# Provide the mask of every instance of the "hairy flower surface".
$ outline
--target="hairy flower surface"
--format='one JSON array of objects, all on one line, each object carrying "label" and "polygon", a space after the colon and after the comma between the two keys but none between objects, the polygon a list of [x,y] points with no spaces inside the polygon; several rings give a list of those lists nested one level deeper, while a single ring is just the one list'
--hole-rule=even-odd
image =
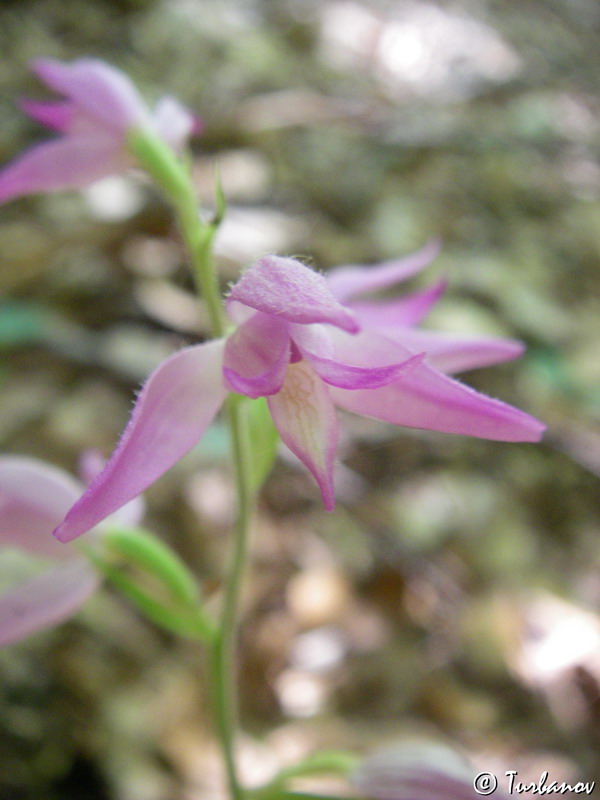
[{"label": "hairy flower surface", "polygon": [[[58,543],[52,536],[52,531],[84,490],[84,485],[60,469],[33,458],[14,456],[0,457],[0,548],[24,551],[43,560],[46,568],[0,595],[0,647],[17,641],[37,631],[54,625],[71,616],[98,587],[100,579],[96,571],[74,547]],[[135,524],[141,516],[143,505],[138,501],[120,510],[119,521],[128,524]],[[91,464],[88,456],[86,472],[98,473],[97,464]]]},{"label": "hairy flower surface", "polygon": [[58,101],[22,101],[21,106],[28,115],[60,134],[59,138],[36,145],[18,157],[0,172],[0,202],[28,194],[80,188],[102,177],[121,172],[136,163],[128,145],[128,137],[131,132],[147,130],[160,137],[176,151],[180,151],[190,136],[198,127],[198,119],[174,98],[167,96],[158,101],[152,112],[147,108],[130,79],[117,69],[99,60],[84,58],[67,64],[50,58],[33,61],[32,69],[47,86],[66,98]]},{"label": "hairy flower surface", "polygon": [[432,244],[410,257],[372,267],[341,267],[324,277],[295,259],[267,255],[245,271],[228,296],[227,311],[237,327],[228,337],[183,349],[167,359],[151,375],[141,391],[121,440],[106,466],[54,533],[63,542],[77,537],[144,490],[197,443],[231,391],[253,398],[265,396],[281,439],[315,476],[327,510],[334,508],[333,469],[338,436],[337,407],[399,425],[508,441],[539,441],[545,426],[520,410],[479,393],[445,374],[508,360],[523,352],[520,342],[491,338],[463,338],[413,329],[442,292],[441,283],[398,300],[370,300],[357,298],[410,277],[428,264],[438,249]]}]

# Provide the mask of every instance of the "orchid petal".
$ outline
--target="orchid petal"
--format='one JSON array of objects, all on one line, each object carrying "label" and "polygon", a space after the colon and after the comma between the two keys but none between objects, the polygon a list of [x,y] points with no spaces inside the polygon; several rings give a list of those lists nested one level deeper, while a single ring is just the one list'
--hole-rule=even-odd
[{"label": "orchid petal", "polygon": [[0,202],[23,195],[41,192],[80,188],[101,177],[121,171],[128,165],[126,158],[115,145],[111,137],[98,135],[94,137],[84,136],[70,136],[37,145],[24,153],[0,172]]},{"label": "orchid petal", "polygon": [[357,789],[363,792],[372,800],[432,800],[432,798],[444,798],[444,800],[467,800],[472,796],[473,788],[471,780],[461,779],[432,768],[417,768],[411,769],[404,767],[401,772],[391,767],[387,771],[382,768],[364,768],[360,775],[355,775],[353,782]]},{"label": "orchid petal", "polygon": [[298,457],[314,476],[321,490],[325,510],[333,510],[335,503],[333,480],[333,468],[338,435],[338,427],[336,413],[327,387],[320,379],[308,363],[304,360],[288,366],[284,383],[280,391],[267,399],[274,423],[287,447]]},{"label": "orchid petal", "polygon": [[191,136],[198,133],[202,130],[202,124],[199,118],[191,112],[173,96],[164,96],[157,103],[152,114],[152,124],[157,134],[177,152],[181,151]]},{"label": "orchid petal", "polygon": [[423,362],[398,381],[378,389],[350,391],[343,389],[332,389],[332,396],[337,405],[349,411],[399,425],[504,441],[539,441],[545,428],[538,420],[507,404],[479,393],[469,387],[438,372]]},{"label": "orchid petal", "polygon": [[469,338],[446,333],[406,328],[387,332],[388,337],[402,344],[412,351],[425,352],[429,364],[442,372],[451,374],[512,360],[523,354],[524,346],[521,342],[509,339],[490,337],[477,337]]},{"label": "orchid petal", "polygon": [[0,646],[5,646],[23,638],[37,631],[54,625],[71,616],[98,587],[101,579],[85,559],[77,558],[67,563],[42,573],[10,590],[0,597]]},{"label": "orchid petal", "polygon": [[399,363],[376,367],[368,367],[348,364],[332,359],[322,357],[315,354],[302,351],[321,379],[332,386],[352,390],[377,388],[388,384],[408,374],[423,360],[424,354],[419,354],[411,356]]},{"label": "orchid petal", "polygon": [[359,301],[350,303],[349,306],[356,315],[362,327],[374,330],[380,330],[398,327],[408,327],[418,324],[426,315],[434,304],[439,300],[447,285],[446,280],[442,280],[424,290],[415,292],[398,299],[373,301]]},{"label": "orchid petal", "polygon": [[373,334],[369,331],[363,331],[353,335],[321,325],[304,326],[291,324],[290,328],[294,343],[305,358],[310,361],[315,370],[324,381],[336,387],[348,389],[368,389],[377,388],[398,379],[416,367],[424,358],[424,353],[413,353],[401,346],[396,346],[392,341]]},{"label": "orchid petal", "polygon": [[402,259],[392,260],[371,266],[350,265],[333,269],[328,272],[326,280],[331,291],[338,300],[345,301],[352,297],[386,288],[409,278],[421,271],[439,254],[440,244],[436,239],[427,244],[420,250]]},{"label": "orchid petal", "polygon": [[230,298],[226,298],[225,305],[225,309],[232,322],[239,326],[254,315],[258,313],[256,310],[240,303],[232,300]]},{"label": "orchid petal", "polygon": [[71,129],[76,110],[73,103],[69,101],[59,101],[43,102],[26,99],[22,99],[19,103],[20,108],[29,116],[49,128],[64,133]]},{"label": "orchid petal", "polygon": [[228,337],[225,347],[223,373],[232,391],[244,394],[253,398],[274,394],[281,388],[290,356],[290,341],[288,331],[288,323],[275,316],[258,312],[237,328],[235,332]]},{"label": "orchid petal", "polygon": [[[459,754],[441,743],[413,740],[401,744],[392,746],[368,756],[354,771],[350,776],[351,783],[361,792],[373,800],[431,800],[436,797],[446,800],[466,800],[473,797],[473,776],[475,772]],[[507,800],[502,792],[500,800]]]},{"label": "orchid petal", "polygon": [[328,323],[352,333],[359,331],[359,326],[351,311],[342,306],[333,296],[324,277],[295,259],[272,256],[264,256],[248,269],[233,287],[229,296],[229,301],[237,301],[258,310],[275,315],[290,322],[303,323]]},{"label": "orchid petal", "polygon": [[[332,334],[332,330],[328,325],[320,324],[305,325],[294,323],[289,323],[289,329],[293,343],[301,353],[305,352],[317,354],[321,357],[333,359],[336,357],[335,349]],[[342,334],[343,339],[350,338],[354,341],[354,335],[348,338],[347,334]]]},{"label": "orchid petal", "polygon": [[218,411],[226,395],[221,372],[224,340],[215,341],[183,349],[170,357],[153,372],[141,391],[128,424],[115,451],[104,469],[81,498],[71,509],[54,534],[61,541],[69,541],[85,532],[138,495],[165,472],[196,444]]},{"label": "orchid petal", "polygon": [[[398,380],[380,388],[351,391],[332,387],[331,392],[335,403],[346,410],[399,425],[506,441],[539,441],[545,427],[539,421],[519,410],[498,400],[486,396],[436,370],[425,360]],[[378,365],[409,358],[413,353],[398,342],[376,333],[364,332],[352,337],[334,328],[331,333],[338,358],[345,361],[349,358],[358,363]]]},{"label": "orchid petal", "polygon": [[133,84],[125,74],[100,60],[83,58],[68,64],[52,59],[38,59],[33,62],[33,70],[44,83],[59,93],[64,95],[98,119],[105,126],[122,134],[132,127],[144,125],[147,121],[148,114],[142,100]]},{"label": "orchid petal", "polygon": [[[134,498],[116,511],[107,521],[109,524],[111,519],[117,524],[127,527],[135,527],[140,524],[146,509],[146,504],[142,495]],[[94,449],[87,449],[81,454],[78,467],[78,473],[82,478],[87,487],[89,486],[103,470],[107,462],[100,452]],[[65,515],[63,514],[58,522],[60,522]]]},{"label": "orchid petal", "polygon": [[57,542],[51,534],[53,529],[62,519],[70,507],[81,494],[84,486],[60,469],[31,458],[15,456],[0,457],[0,544],[14,546],[37,555],[48,556],[59,559],[72,558],[75,554],[73,550]]},{"label": "orchid petal", "polygon": [[368,763],[368,761],[354,774],[352,782],[357,789],[373,800],[432,800],[432,798],[444,798],[444,800],[466,800],[473,795],[473,781],[450,774],[436,767],[417,764],[413,767],[406,765]]}]

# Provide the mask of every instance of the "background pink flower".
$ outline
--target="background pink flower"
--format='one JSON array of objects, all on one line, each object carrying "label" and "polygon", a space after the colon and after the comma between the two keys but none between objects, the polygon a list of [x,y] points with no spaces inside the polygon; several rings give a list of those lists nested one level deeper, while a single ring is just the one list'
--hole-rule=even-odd
[{"label": "background pink flower", "polygon": [[28,115],[60,134],[60,138],[36,145],[18,157],[0,172],[0,203],[26,194],[80,188],[102,177],[123,171],[134,164],[135,160],[127,144],[130,131],[146,129],[158,135],[176,151],[181,150],[190,136],[199,128],[199,120],[173,97],[160,99],[152,112],[147,108],[130,79],[117,69],[99,60],[83,58],[69,64],[51,59],[39,59],[33,62],[33,70],[47,86],[64,96],[63,100],[49,102],[25,100],[20,105]]},{"label": "background pink flower", "polygon": [[[33,458],[14,456],[0,457],[0,548],[21,550],[46,562],[43,570],[0,595],[0,647],[17,641],[37,631],[57,624],[74,614],[83,603],[99,586],[100,578],[95,569],[74,547],[57,542],[51,532],[84,489],[84,485],[60,469]],[[135,524],[141,516],[143,506],[138,502],[120,510],[120,520],[129,524]],[[82,470],[90,476],[98,471],[97,459],[92,456],[85,459]]]},{"label": "background pink flower", "polygon": [[[463,757],[443,743],[414,740],[391,746],[370,755],[360,764],[351,777],[351,781],[364,797],[370,800],[472,800],[479,797],[472,784],[478,773]],[[506,800],[507,794],[498,788],[492,796]]]}]

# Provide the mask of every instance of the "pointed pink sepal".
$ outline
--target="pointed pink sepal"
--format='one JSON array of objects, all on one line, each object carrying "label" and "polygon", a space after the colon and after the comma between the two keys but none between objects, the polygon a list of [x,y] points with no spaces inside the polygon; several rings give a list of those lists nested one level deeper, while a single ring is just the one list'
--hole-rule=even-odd
[{"label": "pointed pink sepal", "polygon": [[360,301],[350,302],[349,306],[356,315],[362,327],[380,331],[396,328],[413,326],[418,324],[441,297],[447,286],[447,280],[441,280],[433,285],[423,290],[409,294],[397,299],[373,301]]},{"label": "pointed pink sepal", "polygon": [[19,107],[29,116],[47,127],[65,134],[72,126],[75,114],[75,106],[69,101],[56,101],[44,102],[31,100],[24,98],[19,101]]},{"label": "pointed pink sepal", "polygon": [[387,288],[395,284],[408,279],[424,269],[438,254],[440,250],[440,244],[438,240],[432,240],[420,250],[402,259],[396,259],[369,266],[354,265],[338,267],[327,272],[326,280],[331,291],[338,300],[345,301],[357,295],[361,295]]},{"label": "pointed pink sepal", "polygon": [[100,133],[94,136],[82,135],[70,135],[34,146],[8,165],[0,173],[0,203],[23,195],[84,187],[95,180],[123,170],[128,166],[128,160],[123,152],[115,146],[111,137]]},{"label": "pointed pink sepal", "polygon": [[405,377],[396,382],[378,389],[351,391],[340,389],[332,389],[332,395],[337,405],[349,411],[403,426],[471,436],[501,441],[526,442],[538,442],[545,429],[544,425],[529,415],[507,404],[479,393],[467,386],[438,372],[423,362]]},{"label": "pointed pink sepal", "polygon": [[[335,403],[348,411],[382,420],[397,425],[504,441],[538,441],[545,429],[544,425],[529,415],[507,404],[479,393],[462,383],[440,372],[428,363],[426,358],[397,380],[385,386],[368,390],[360,389],[352,391],[332,387],[331,393]],[[409,358],[412,353],[399,343],[376,333],[364,332],[354,338],[335,330],[332,334],[338,357],[344,359],[353,356],[363,363],[386,363],[393,359]]]},{"label": "pointed pink sepal", "polygon": [[133,127],[142,125],[147,122],[148,112],[140,96],[132,82],[123,72],[100,60],[83,57],[68,64],[54,59],[37,59],[32,64],[33,70],[45,84],[75,103],[80,108],[100,121],[102,125],[121,134]]},{"label": "pointed pink sepal", "polygon": [[223,339],[187,348],[176,353],[163,362],[151,375],[141,391],[130,418],[117,447],[104,469],[54,532],[59,541],[69,541],[82,534],[138,495],[186,454],[198,441],[219,410],[227,393],[222,376]]},{"label": "pointed pink sepal", "polygon": [[427,363],[446,374],[452,374],[513,360],[523,354],[524,344],[516,340],[491,337],[469,337],[411,328],[388,333],[389,337],[413,351],[425,352]]}]

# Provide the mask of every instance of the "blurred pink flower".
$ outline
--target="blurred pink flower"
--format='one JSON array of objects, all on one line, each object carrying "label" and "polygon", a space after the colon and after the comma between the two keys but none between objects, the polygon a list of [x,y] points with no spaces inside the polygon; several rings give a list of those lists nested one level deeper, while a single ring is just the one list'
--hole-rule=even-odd
[{"label": "blurred pink flower", "polygon": [[[100,578],[88,561],[72,546],[61,544],[52,536],[52,531],[84,489],[84,485],[60,469],[33,458],[14,456],[0,457],[0,548],[21,550],[46,561],[45,569],[0,595],[0,647],[15,642],[37,631],[56,624],[71,616],[98,587]],[[142,512],[142,503],[138,500],[119,511],[120,522],[133,525],[138,522]],[[83,468],[90,474],[98,472],[98,466],[89,455]]]},{"label": "blurred pink flower", "polygon": [[130,79],[117,69],[99,60],[83,58],[69,64],[51,59],[39,59],[33,62],[32,68],[45,84],[67,99],[56,101],[22,101],[21,106],[28,115],[61,134],[59,138],[36,145],[18,157],[0,172],[0,203],[26,194],[80,188],[102,177],[120,172],[135,164],[135,159],[128,147],[127,137],[130,131],[147,129],[158,135],[176,151],[180,151],[191,134],[199,129],[199,120],[173,97],[162,97],[152,112],[146,107]]},{"label": "blurred pink flower", "polygon": [[139,395],[128,424],[108,464],[54,533],[63,542],[77,537],[144,490],[197,443],[231,391],[253,398],[265,396],[281,439],[312,473],[320,487],[326,510],[334,508],[333,471],[338,432],[335,406],[395,424],[506,441],[539,441],[545,426],[520,410],[483,395],[444,374],[512,359],[522,352],[521,344],[512,340],[456,337],[413,329],[441,293],[441,284],[398,300],[355,300],[359,295],[389,286],[421,270],[438,251],[434,244],[409,258],[372,267],[344,267],[322,276],[295,259],[265,256],[248,269],[228,294],[227,309],[237,328],[226,338],[182,349],[167,359],[152,373]]},{"label": "blurred pink flower", "polygon": [[[383,749],[367,757],[350,777],[352,783],[360,792],[362,796],[371,800],[472,800],[480,795],[488,794],[506,800],[507,794],[492,785],[496,778],[490,773],[478,773],[459,754],[444,744],[436,742],[409,741]],[[479,790],[474,789],[475,781]]]}]

